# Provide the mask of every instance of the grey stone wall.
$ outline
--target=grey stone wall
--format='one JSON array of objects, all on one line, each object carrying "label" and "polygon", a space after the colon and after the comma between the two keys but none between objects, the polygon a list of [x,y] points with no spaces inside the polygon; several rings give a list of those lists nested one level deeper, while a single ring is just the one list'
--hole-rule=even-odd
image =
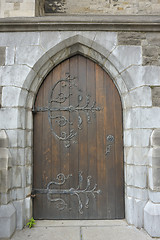
[{"label": "grey stone wall", "polygon": [[0,130],[0,239],[8,238],[12,235],[15,230],[16,226],[16,211],[14,206],[12,202],[12,165],[10,152],[8,148],[8,138],[5,131],[4,130]]},{"label": "grey stone wall", "polygon": [[[82,0],[78,1],[70,0],[43,0],[45,8],[45,13],[52,14],[57,13],[78,14],[141,14],[139,15],[146,14],[158,14],[160,9],[160,4],[159,0],[148,0],[144,1],[142,0],[138,1],[134,0],[129,0],[125,1],[119,0],[87,0],[89,1]],[[38,1],[41,2],[41,0]]]},{"label": "grey stone wall", "polygon": [[[126,219],[129,224],[133,224],[139,228],[144,227],[149,232],[155,236],[160,236],[158,231],[150,232],[150,226],[152,227],[154,223],[149,219],[153,219],[155,209],[159,209],[160,204],[159,199],[160,195],[158,173],[159,175],[159,165],[151,166],[152,161],[157,164],[157,155],[159,151],[152,140],[156,138],[154,133],[155,129],[160,129],[160,108],[155,99],[159,98],[160,77],[160,66],[158,60],[146,63],[144,59],[151,57],[142,50],[152,45],[156,48],[159,45],[153,45],[152,33],[159,38],[159,33],[124,32],[86,31],[80,31],[75,31],[9,32],[0,32],[0,47],[2,47],[2,56],[5,47],[5,60],[0,67],[0,80],[2,91],[2,100],[0,112],[0,129],[5,129],[9,138],[9,148],[12,155],[12,173],[13,171],[11,198],[17,213],[17,228],[22,228],[24,224],[32,214],[32,202],[29,196],[32,188],[32,170],[33,164],[32,153],[33,145],[32,141],[33,129],[32,109],[37,92],[42,82],[51,69],[66,58],[78,53],[88,57],[102,66],[111,76],[118,90],[121,97],[123,108],[124,152],[125,176]],[[158,218],[154,218],[158,225]],[[150,222],[149,226],[145,223]],[[149,203],[155,201],[154,204]]]},{"label": "grey stone wall", "polygon": [[[151,155],[149,163],[149,192],[150,200],[146,205],[144,211],[144,226],[147,230],[151,236],[156,237],[160,236],[159,219],[160,221],[160,129],[155,129],[152,134],[151,137],[151,147],[152,145],[151,151]],[[154,193],[158,192],[157,193],[157,194]],[[154,223],[153,225],[151,224]]]}]

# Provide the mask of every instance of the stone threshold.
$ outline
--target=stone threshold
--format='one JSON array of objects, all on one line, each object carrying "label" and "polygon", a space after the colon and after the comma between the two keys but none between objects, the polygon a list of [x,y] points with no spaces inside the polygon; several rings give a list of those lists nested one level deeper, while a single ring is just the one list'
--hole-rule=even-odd
[{"label": "stone threshold", "polygon": [[0,32],[17,32],[38,31],[127,31],[156,32],[160,32],[160,16],[156,15],[66,15],[62,14],[62,15],[49,16],[41,17],[32,17],[0,18]]},{"label": "stone threshold", "polygon": [[127,220],[36,220],[36,227],[70,227],[70,226],[75,227],[79,226],[81,227],[86,226],[92,226],[97,227],[95,226],[107,227],[124,226],[129,226],[126,221]]}]

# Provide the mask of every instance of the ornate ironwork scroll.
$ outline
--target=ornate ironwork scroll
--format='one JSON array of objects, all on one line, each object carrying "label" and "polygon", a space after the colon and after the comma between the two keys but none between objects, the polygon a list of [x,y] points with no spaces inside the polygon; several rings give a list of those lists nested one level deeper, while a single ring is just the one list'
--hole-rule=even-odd
[{"label": "ornate ironwork scroll", "polygon": [[[48,106],[44,107],[37,107],[33,109],[33,112],[48,112],[48,119],[50,124],[51,130],[55,137],[61,141],[63,141],[66,147],[70,147],[71,143],[76,143],[76,138],[77,132],[83,128],[83,122],[84,120],[80,113],[85,112],[87,123],[91,123],[91,116],[96,114],[96,112],[101,110],[101,108],[96,106],[96,102],[91,100],[91,96],[87,93],[84,97],[82,90],[78,88],[77,78],[73,77],[73,78],[68,74],[65,79],[62,79],[56,82],[56,83],[52,88],[50,92],[48,102]],[[77,117],[77,123],[73,123],[70,119],[70,114],[76,114],[75,120]],[[72,98],[72,104],[71,101],[71,96]],[[77,128],[76,125],[77,124]]]},{"label": "ornate ironwork scroll", "polygon": [[110,153],[112,145],[113,145],[114,141],[114,136],[112,135],[108,135],[106,138],[107,141],[106,152],[105,154],[108,155]]},{"label": "ornate ironwork scroll", "polygon": [[[86,186],[84,189],[81,189],[81,187],[83,180],[82,172],[79,172],[79,183],[77,188],[63,189],[56,189],[55,190],[54,185],[57,185],[62,186],[66,181],[68,179],[73,176],[70,174],[67,176],[66,177],[63,173],[59,173],[56,178],[56,180],[49,182],[47,186],[47,189],[35,189],[31,192],[35,194],[37,193],[46,194],[49,201],[57,203],[56,204],[57,209],[62,210],[68,207],[67,206],[67,205],[63,198],[54,198],[55,193],[56,194],[61,194],[61,195],[65,194],[77,196],[79,208],[79,213],[83,215],[83,211],[84,205],[86,209],[87,208],[89,207],[89,196],[91,196],[94,198],[95,198],[95,194],[99,194],[101,192],[100,190],[96,190],[97,186],[95,183],[93,187],[91,187],[91,181],[92,177],[90,176],[87,177]],[[85,203],[83,204],[81,197],[83,194],[85,197]]]}]

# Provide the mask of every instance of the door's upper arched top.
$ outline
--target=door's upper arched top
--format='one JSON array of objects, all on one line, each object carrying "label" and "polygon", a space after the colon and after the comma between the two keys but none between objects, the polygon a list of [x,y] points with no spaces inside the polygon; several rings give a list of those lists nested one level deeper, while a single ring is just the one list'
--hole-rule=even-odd
[{"label": "door's upper arched top", "polygon": [[[38,193],[47,186],[47,189],[54,187],[55,179],[62,180],[62,186],[60,192],[61,196],[58,200],[55,193],[48,195],[44,189],[42,195],[34,201],[34,217],[37,219],[113,219],[124,217],[123,171],[123,138],[122,115],[122,107],[120,97],[116,87],[109,76],[98,64],[83,56],[78,54],[67,59],[55,67],[47,76],[40,87],[35,101],[33,118],[34,126],[33,136],[34,142],[34,150],[33,191]],[[68,189],[67,180],[70,180],[70,189]],[[60,203],[61,207],[57,206],[54,202]],[[43,198],[43,206],[40,205]],[[80,200],[76,201],[75,196]]]}]

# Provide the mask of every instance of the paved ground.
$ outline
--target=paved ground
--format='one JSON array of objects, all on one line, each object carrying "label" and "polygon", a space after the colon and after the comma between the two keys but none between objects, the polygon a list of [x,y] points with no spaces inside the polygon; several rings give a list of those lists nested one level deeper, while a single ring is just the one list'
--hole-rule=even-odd
[{"label": "paved ground", "polygon": [[83,221],[85,220],[77,221],[68,221],[70,220],[62,221],[54,221],[52,220],[48,221],[44,220],[42,221],[36,221],[36,225],[33,229],[25,228],[21,231],[16,231],[16,232],[11,239],[14,240],[52,240],[109,240],[154,240],[143,230],[139,230],[132,226],[128,226],[125,220],[102,221],[104,220],[97,221],[91,220],[93,221]]}]

